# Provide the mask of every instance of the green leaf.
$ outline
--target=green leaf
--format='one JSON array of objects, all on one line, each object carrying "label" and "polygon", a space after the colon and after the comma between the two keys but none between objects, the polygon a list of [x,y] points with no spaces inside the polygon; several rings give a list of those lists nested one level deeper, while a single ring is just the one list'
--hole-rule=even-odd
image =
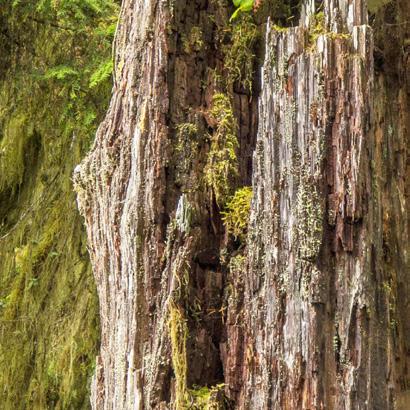
[{"label": "green leaf", "polygon": [[235,7],[238,7],[232,15],[230,19],[231,22],[233,20],[238,16],[239,12],[244,12],[253,10],[252,9],[254,4],[254,0],[233,0],[233,5],[234,3]]}]

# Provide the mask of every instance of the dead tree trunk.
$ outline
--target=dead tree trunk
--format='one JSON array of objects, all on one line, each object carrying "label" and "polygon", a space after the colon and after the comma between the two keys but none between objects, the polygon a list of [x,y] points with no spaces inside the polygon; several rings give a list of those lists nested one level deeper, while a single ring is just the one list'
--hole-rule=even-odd
[{"label": "dead tree trunk", "polygon": [[260,109],[260,123],[253,172],[254,195],[249,239],[249,268],[246,275],[245,302],[247,306],[245,318],[247,333],[246,345],[250,352],[246,369],[249,379],[243,391],[243,407],[247,402],[251,408],[302,409],[375,409],[406,408],[410,406],[408,394],[399,391],[408,389],[408,351],[409,329],[405,319],[409,312],[408,230],[406,224],[405,158],[408,128],[406,89],[398,82],[395,89],[387,89],[386,76],[374,74],[374,32],[368,25],[366,7],[362,2],[325,1],[323,31],[317,37],[312,30],[306,46],[306,31],[317,16],[311,15],[298,27],[281,34],[268,27]]},{"label": "dead tree trunk", "polygon": [[[79,206],[86,222],[91,256],[100,299],[102,338],[92,392],[94,409],[226,408],[255,409],[410,409],[410,378],[409,273],[407,150],[409,79],[409,8],[405,0],[393,1],[378,10],[369,25],[366,0],[325,0],[322,12],[315,10],[314,0],[305,2],[298,27],[279,30],[271,21],[256,28],[265,34],[265,53],[257,113],[257,75],[251,92],[241,71],[246,62],[254,63],[253,53],[237,60],[231,54],[250,31],[225,39],[229,18],[228,5],[202,0],[172,2],[124,0],[117,36],[115,85],[109,112],[98,132],[94,148],[74,174]],[[247,240],[241,243],[226,232],[220,216],[235,189],[252,181],[253,195]],[[235,63],[242,74],[234,76]],[[244,19],[247,29],[255,27]]]}]

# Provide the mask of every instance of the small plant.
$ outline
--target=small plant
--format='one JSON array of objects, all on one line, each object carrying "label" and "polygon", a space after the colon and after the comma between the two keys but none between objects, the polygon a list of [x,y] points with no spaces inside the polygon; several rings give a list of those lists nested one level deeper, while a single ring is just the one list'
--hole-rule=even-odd
[{"label": "small plant", "polygon": [[253,192],[251,187],[244,187],[237,190],[231,199],[227,203],[225,209],[222,213],[222,218],[228,233],[233,235],[235,239],[244,240],[247,230],[249,218],[252,193]]},{"label": "small plant", "polygon": [[253,10],[254,0],[233,0],[233,3],[236,8],[237,6],[237,8],[230,18],[230,21],[234,20],[238,15],[241,12],[245,12]]}]

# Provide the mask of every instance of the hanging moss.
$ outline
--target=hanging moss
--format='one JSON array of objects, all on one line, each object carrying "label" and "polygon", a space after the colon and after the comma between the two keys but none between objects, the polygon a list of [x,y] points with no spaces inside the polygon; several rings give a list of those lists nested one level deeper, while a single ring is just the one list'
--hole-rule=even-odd
[{"label": "hanging moss", "polygon": [[216,124],[216,128],[211,138],[211,145],[207,163],[205,170],[205,179],[208,185],[212,190],[219,206],[222,207],[231,193],[233,182],[236,178],[238,174],[238,166],[237,153],[238,145],[237,132],[238,128],[237,121],[234,115],[230,98],[226,94],[218,93],[213,96],[212,106],[210,114]]},{"label": "hanging moss", "polygon": [[318,38],[323,35],[331,38],[332,39],[348,39],[351,37],[350,33],[339,33],[327,30],[325,22],[325,16],[323,12],[319,12],[312,16],[310,23],[309,29],[307,33],[308,37],[308,41],[307,48],[310,50],[314,50],[316,46]]},{"label": "hanging moss", "polygon": [[187,355],[186,344],[188,336],[188,328],[186,319],[182,310],[172,299],[169,308],[169,328],[172,351],[172,362],[175,378],[175,406],[176,410],[187,409],[189,399],[187,385]]},{"label": "hanging moss", "polygon": [[228,73],[228,88],[236,82],[248,92],[252,93],[252,86],[256,64],[255,46],[259,39],[260,33],[251,15],[243,14],[232,27],[231,32],[231,43],[226,46],[224,63]]}]

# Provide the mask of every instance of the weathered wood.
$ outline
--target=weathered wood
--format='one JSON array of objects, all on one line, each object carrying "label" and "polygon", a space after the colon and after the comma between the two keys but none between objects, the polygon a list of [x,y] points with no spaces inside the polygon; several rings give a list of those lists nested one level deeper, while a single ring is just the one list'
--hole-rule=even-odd
[{"label": "weathered wood", "polygon": [[[375,77],[373,67],[373,31],[366,23],[364,1],[325,3],[326,27],[314,41],[306,46],[306,33],[310,28],[302,25],[282,33],[268,27],[265,62],[262,75],[262,94],[260,100],[260,122],[253,171],[254,195],[248,244],[249,264],[245,282],[245,344],[249,352],[244,372],[247,376],[239,407],[255,409],[344,409],[363,408],[374,409],[405,408],[409,406],[408,351],[409,335],[405,317],[409,314],[408,230],[405,220],[405,165],[408,118],[404,84],[399,81],[394,92],[387,90],[384,76]],[[390,112],[387,107],[388,99],[397,106]],[[392,156],[396,158],[394,172],[389,163]],[[393,235],[392,228],[399,225],[401,229]]]},{"label": "weathered wood", "polygon": [[[406,159],[408,120],[408,86],[405,76],[405,52],[399,56],[396,70],[374,74],[374,38],[367,21],[366,0],[325,0],[323,25],[319,28],[313,0],[303,9],[299,27],[277,32],[268,24],[259,111],[259,125],[252,175],[254,193],[245,258],[228,240],[221,223],[220,208],[204,178],[210,143],[208,133],[216,132],[215,120],[209,113],[217,85],[208,68],[224,71],[220,22],[230,19],[226,8],[205,1],[175,2],[125,0],[116,42],[116,82],[109,112],[99,130],[93,150],[74,174],[80,210],[85,217],[92,261],[100,299],[102,340],[92,392],[92,404],[95,409],[160,409],[182,407],[190,388],[225,383],[225,392],[237,409],[375,409],[406,408],[408,403],[409,295]],[[238,87],[231,90],[238,124],[239,179],[245,184],[249,178],[248,155],[254,144],[255,102]],[[172,317],[183,317],[180,323],[172,323]],[[200,32],[200,40],[189,41]]]}]

